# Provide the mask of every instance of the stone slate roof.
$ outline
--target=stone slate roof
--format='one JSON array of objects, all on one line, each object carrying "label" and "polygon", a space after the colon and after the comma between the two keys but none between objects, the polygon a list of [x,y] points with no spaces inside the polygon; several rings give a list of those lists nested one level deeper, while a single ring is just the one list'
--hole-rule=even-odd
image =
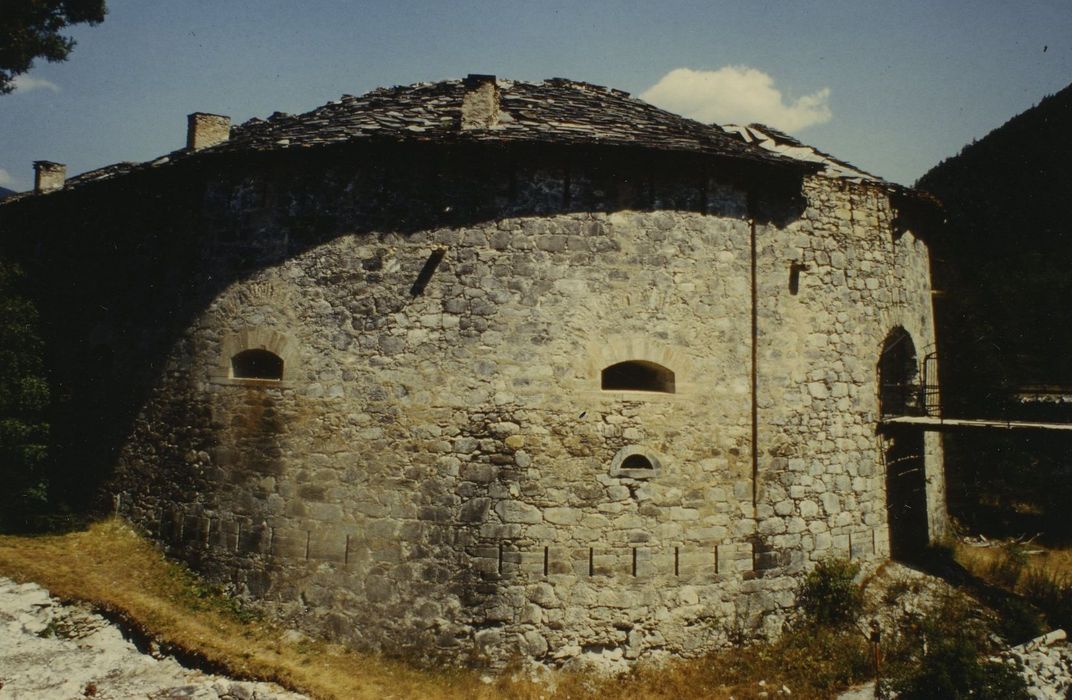
[{"label": "stone slate roof", "polygon": [[[67,178],[64,190],[216,154],[247,152],[268,152],[366,141],[468,143],[602,145],[699,154],[806,172],[821,172],[823,164],[764,148],[763,144],[743,138],[740,134],[673,114],[634,98],[624,91],[557,77],[537,83],[505,80],[495,81],[500,104],[497,122],[488,128],[462,129],[462,105],[468,87],[464,79],[376,89],[359,97],[348,95],[298,116],[276,113],[266,119],[255,118],[232,128],[229,141],[195,151],[181,149],[143,163],[120,162]],[[33,195],[29,192],[8,196],[5,204]]]},{"label": "stone slate roof", "polygon": [[595,144],[638,147],[656,150],[690,152],[799,168],[802,164],[773,154],[713,127],[670,113],[633,98],[623,91],[586,83],[557,78],[537,83],[497,80],[500,111],[498,123],[490,128],[461,130],[461,115],[466,86],[462,79],[375,90],[359,97],[348,95],[302,115],[276,114],[266,120],[254,119],[232,129],[230,141],[205,151],[264,150],[308,147],[376,138],[409,141],[498,142],[502,143]]}]

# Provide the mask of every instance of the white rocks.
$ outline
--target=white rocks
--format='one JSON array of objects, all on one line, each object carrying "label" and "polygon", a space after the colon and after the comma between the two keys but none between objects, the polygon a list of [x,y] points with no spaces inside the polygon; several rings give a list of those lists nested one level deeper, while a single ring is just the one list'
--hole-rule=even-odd
[{"label": "white rocks", "polygon": [[35,584],[18,584],[0,577],[0,696],[15,698],[75,698],[89,695],[102,700],[141,697],[179,697],[203,700],[305,700],[306,696],[290,692],[272,683],[238,681],[184,667],[170,657],[157,658],[140,652],[116,627],[84,606],[63,605]]},{"label": "white rocks", "polygon": [[1021,672],[1028,686],[1028,693],[1038,700],[1065,700],[1072,687],[1072,649],[1066,643],[1067,635],[1064,630],[1056,630],[1008,650],[1004,656],[1021,664]]}]

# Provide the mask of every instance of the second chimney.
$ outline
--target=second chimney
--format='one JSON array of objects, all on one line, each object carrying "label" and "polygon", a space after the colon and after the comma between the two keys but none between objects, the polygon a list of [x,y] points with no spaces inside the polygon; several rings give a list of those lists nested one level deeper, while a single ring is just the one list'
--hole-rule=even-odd
[{"label": "second chimney", "polygon": [[66,165],[64,164],[41,160],[34,162],[35,179],[34,194],[40,194],[55,191],[63,188],[66,176]]},{"label": "second chimney", "polygon": [[230,134],[230,117],[206,113],[198,112],[188,115],[187,150],[200,150],[227,141]]},{"label": "second chimney", "polygon": [[495,75],[487,75],[469,74],[464,82],[465,92],[463,97],[461,127],[464,130],[492,128],[499,123],[500,105]]}]

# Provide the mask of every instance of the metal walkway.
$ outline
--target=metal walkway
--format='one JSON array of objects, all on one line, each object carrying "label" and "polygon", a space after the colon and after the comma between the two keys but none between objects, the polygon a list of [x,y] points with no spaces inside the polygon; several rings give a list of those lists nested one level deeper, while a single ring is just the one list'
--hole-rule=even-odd
[{"label": "metal walkway", "polygon": [[945,430],[975,428],[1006,429],[1012,430],[1016,429],[1058,431],[1072,431],[1072,423],[1054,423],[1019,421],[1010,421],[998,419],[968,419],[946,418],[930,416],[892,416],[880,418],[880,424],[886,426],[916,426],[926,430]]}]

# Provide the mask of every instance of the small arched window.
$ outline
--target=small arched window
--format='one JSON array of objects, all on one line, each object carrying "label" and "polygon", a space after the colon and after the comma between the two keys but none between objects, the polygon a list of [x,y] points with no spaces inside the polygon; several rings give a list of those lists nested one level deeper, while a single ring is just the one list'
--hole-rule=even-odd
[{"label": "small arched window", "polygon": [[283,375],[283,359],[270,351],[262,349],[249,349],[238,353],[231,358],[231,374],[232,378],[245,379],[281,380]]},{"label": "small arched window", "polygon": [[654,470],[654,466],[651,459],[642,454],[631,454],[623,460],[620,465],[620,470]]},{"label": "small arched window", "polygon": [[621,390],[675,393],[675,376],[673,371],[656,363],[646,361],[633,360],[618,363],[602,369],[601,388],[605,390]]},{"label": "small arched window", "polygon": [[661,460],[654,452],[640,445],[629,445],[619,450],[611,461],[610,476],[618,478],[649,479],[657,476],[662,467]]}]

